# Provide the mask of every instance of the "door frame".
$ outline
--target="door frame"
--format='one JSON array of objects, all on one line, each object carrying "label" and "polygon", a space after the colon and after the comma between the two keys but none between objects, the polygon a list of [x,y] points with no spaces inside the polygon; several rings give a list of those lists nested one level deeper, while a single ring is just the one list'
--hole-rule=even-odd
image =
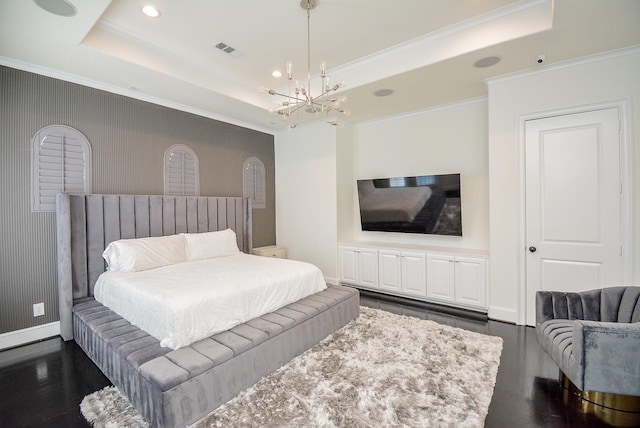
[{"label": "door frame", "polygon": [[634,230],[633,226],[634,210],[632,173],[633,153],[633,146],[631,142],[631,100],[627,98],[606,102],[559,109],[550,110],[518,116],[518,143],[517,147],[518,165],[518,235],[516,252],[518,261],[517,296],[517,325],[526,325],[526,278],[527,256],[526,227],[526,188],[525,127],[527,121],[614,108],[619,109],[620,129],[620,173],[622,182],[621,197],[621,219],[623,280],[625,284],[631,284],[633,280],[633,248]]}]

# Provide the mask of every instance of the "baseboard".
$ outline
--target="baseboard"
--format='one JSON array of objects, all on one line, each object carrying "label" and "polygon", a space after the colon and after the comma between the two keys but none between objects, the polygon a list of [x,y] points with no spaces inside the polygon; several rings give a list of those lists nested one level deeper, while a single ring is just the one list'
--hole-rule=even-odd
[{"label": "baseboard", "polygon": [[488,313],[488,317],[491,319],[510,323],[517,324],[517,314],[515,310],[497,307],[489,307]]},{"label": "baseboard", "polygon": [[11,332],[0,334],[0,350],[11,348],[51,337],[56,336],[60,334],[60,325],[59,321]]},{"label": "baseboard", "polygon": [[487,315],[486,313],[464,308],[440,304],[436,303],[413,299],[407,297],[383,293],[355,287],[359,290],[361,297],[371,297],[378,300],[391,302],[402,305],[416,307],[430,311],[446,314],[479,321],[487,321]]}]

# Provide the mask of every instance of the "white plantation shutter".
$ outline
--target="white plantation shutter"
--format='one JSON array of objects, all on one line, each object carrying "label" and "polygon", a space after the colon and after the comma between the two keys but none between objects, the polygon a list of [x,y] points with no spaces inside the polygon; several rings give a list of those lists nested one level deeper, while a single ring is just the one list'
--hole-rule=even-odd
[{"label": "white plantation shutter", "polygon": [[199,196],[199,161],[195,152],[189,147],[185,145],[179,144],[170,147],[165,151],[164,158],[164,192],[167,195],[194,196]]},{"label": "white plantation shutter", "polygon": [[252,202],[252,208],[266,208],[265,171],[263,162],[256,157],[251,157],[244,161],[243,170],[243,196],[248,197]]},{"label": "white plantation shutter", "polygon": [[86,193],[91,193],[91,150],[89,142],[84,135],[75,129],[64,125],[53,125],[42,128],[35,134],[32,140],[32,211],[36,212],[45,211],[55,211],[55,204],[56,194],[61,192],[81,194]]}]

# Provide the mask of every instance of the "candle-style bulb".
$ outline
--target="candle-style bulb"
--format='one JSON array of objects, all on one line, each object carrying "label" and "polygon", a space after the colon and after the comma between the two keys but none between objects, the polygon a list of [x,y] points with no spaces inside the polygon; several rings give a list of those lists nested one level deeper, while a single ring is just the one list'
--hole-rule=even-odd
[{"label": "candle-style bulb", "polygon": [[292,79],[292,63],[293,62],[289,61],[286,64],[286,68],[288,81]]}]

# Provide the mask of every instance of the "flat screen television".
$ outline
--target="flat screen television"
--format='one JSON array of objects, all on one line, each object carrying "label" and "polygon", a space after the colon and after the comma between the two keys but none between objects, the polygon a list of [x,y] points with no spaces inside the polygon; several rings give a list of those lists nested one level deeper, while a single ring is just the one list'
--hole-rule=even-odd
[{"label": "flat screen television", "polygon": [[458,236],[462,236],[462,224],[460,182],[460,173],[453,174],[431,175],[357,180],[359,206],[362,230],[367,231],[398,232]]}]

